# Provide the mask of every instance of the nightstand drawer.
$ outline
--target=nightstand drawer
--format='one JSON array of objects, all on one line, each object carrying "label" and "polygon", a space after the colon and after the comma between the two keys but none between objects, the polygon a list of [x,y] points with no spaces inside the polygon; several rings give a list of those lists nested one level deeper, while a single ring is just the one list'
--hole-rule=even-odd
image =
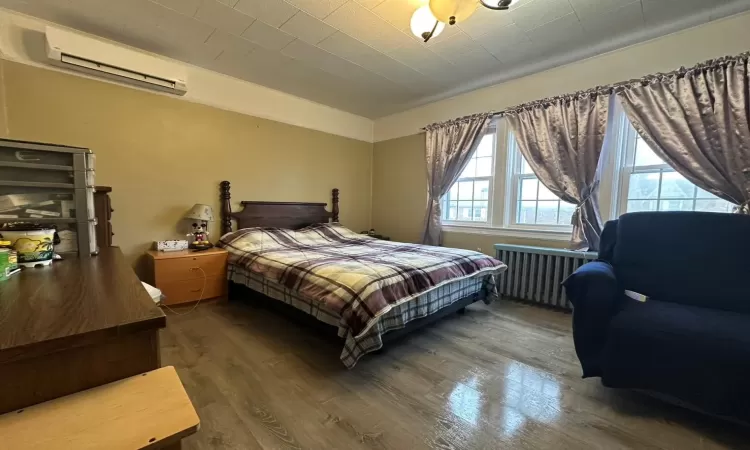
[{"label": "nightstand drawer", "polygon": [[172,281],[160,283],[158,287],[162,292],[165,297],[164,304],[169,305],[195,301],[222,296],[226,292],[227,281],[224,275],[219,276],[209,277],[205,279],[205,288],[203,278],[178,281]]},{"label": "nightstand drawer", "polygon": [[209,277],[221,275],[224,276],[226,272],[226,264],[227,256],[224,252],[204,255],[170,259],[163,259],[155,261],[155,282],[160,285],[166,282],[198,279],[202,280],[204,276]]}]

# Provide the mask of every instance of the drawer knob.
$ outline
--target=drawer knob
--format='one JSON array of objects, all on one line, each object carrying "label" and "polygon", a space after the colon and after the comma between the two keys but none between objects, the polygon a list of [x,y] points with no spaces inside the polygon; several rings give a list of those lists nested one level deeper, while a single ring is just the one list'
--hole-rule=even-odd
[{"label": "drawer knob", "polygon": [[197,289],[191,289],[190,292],[199,292],[203,289],[199,288]]},{"label": "drawer knob", "polygon": [[191,267],[189,270],[193,271],[200,270],[200,267]]}]

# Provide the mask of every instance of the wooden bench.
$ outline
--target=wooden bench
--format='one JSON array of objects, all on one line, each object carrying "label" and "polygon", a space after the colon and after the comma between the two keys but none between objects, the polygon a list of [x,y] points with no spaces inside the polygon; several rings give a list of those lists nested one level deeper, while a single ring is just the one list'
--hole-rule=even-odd
[{"label": "wooden bench", "polygon": [[199,419],[174,368],[169,366],[63,397],[0,415],[0,448],[16,450],[40,449],[70,450],[103,449],[111,450],[158,449],[179,449],[181,439],[196,432],[199,427]]}]

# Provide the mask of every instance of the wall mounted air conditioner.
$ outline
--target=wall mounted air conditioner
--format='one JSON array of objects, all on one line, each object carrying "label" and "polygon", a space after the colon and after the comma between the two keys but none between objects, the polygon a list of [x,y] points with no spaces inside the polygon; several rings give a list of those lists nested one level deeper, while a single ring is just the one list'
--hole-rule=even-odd
[{"label": "wall mounted air conditioner", "polygon": [[129,84],[179,95],[187,94],[187,85],[184,76],[178,66],[152,56],[53,27],[46,27],[46,51],[49,62],[54,65]]}]

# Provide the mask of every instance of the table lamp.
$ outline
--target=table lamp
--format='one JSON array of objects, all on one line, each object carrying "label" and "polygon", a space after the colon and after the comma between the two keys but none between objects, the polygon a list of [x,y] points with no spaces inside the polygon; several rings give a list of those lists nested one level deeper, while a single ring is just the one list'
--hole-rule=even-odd
[{"label": "table lamp", "polygon": [[191,249],[204,250],[212,247],[212,245],[209,241],[208,222],[214,221],[213,211],[211,206],[203,204],[196,204],[184,215],[184,219],[188,219],[196,221],[192,224],[193,232],[187,236],[193,236],[193,239],[189,246]]}]

